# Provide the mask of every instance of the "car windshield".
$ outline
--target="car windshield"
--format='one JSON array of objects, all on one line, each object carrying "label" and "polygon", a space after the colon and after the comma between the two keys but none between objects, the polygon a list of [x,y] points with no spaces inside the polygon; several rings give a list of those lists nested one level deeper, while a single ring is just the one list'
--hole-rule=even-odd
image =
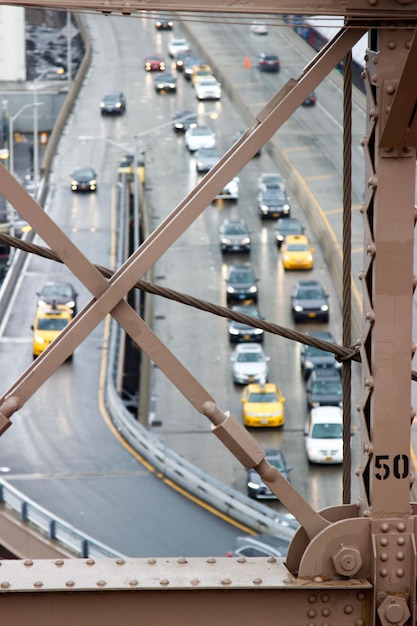
[{"label": "car windshield", "polygon": [[267,459],[271,465],[277,469],[281,472],[285,472],[286,469],[284,463],[283,463],[281,458],[277,457],[278,458],[272,458],[268,457]]},{"label": "car windshield", "polygon": [[72,293],[71,287],[67,286],[54,286],[50,285],[52,286],[46,286],[42,289],[42,293],[41,291],[42,296],[52,296],[71,297]]},{"label": "car windshield", "polygon": [[312,387],[312,392],[316,395],[329,395],[327,394],[342,396],[342,385],[340,381],[336,380],[332,381],[326,380],[321,380],[319,381],[315,381]]},{"label": "car windshield", "polygon": [[264,362],[264,358],[262,354],[258,352],[245,352],[247,353],[242,353],[238,354],[236,361],[241,363],[250,362]]},{"label": "car windshield", "polygon": [[94,174],[92,170],[87,168],[88,169],[79,168],[81,169],[77,169],[74,173],[75,176],[80,177],[94,177]]},{"label": "car windshield", "polygon": [[287,246],[287,250],[291,252],[301,252],[308,251],[310,247],[306,244],[300,243],[295,243],[293,244],[288,244]]},{"label": "car windshield", "polygon": [[229,278],[229,282],[233,284],[245,283],[254,282],[254,278],[251,272],[241,271],[231,273]]},{"label": "car windshield", "polygon": [[324,423],[320,424],[315,424],[312,429],[311,437],[314,439],[338,439],[342,438],[343,430],[342,424],[338,423]]},{"label": "car windshield", "polygon": [[318,289],[302,289],[298,291],[297,296],[299,299],[308,300],[320,299],[323,298],[323,293]]},{"label": "car windshield", "polygon": [[273,403],[278,402],[278,398],[274,392],[252,392],[254,393],[250,393],[248,401],[251,403]]},{"label": "car windshield", "polygon": [[273,188],[268,186],[266,191],[264,195],[264,201],[269,202],[275,201],[282,202],[286,200],[286,197],[284,191],[279,187],[278,186]]},{"label": "car windshield", "polygon": [[60,331],[64,329],[68,324],[68,320],[63,318],[42,318],[38,320],[38,330],[43,331]]},{"label": "car windshield", "polygon": [[225,233],[231,235],[237,235],[246,234],[247,232],[246,228],[242,225],[232,225],[225,228]]},{"label": "car windshield", "polygon": [[307,355],[308,357],[323,356],[329,356],[329,354],[327,351],[317,348],[318,347],[309,346],[307,350]]},{"label": "car windshield", "polygon": [[287,223],[280,223],[277,229],[280,230],[290,233],[292,232],[295,233],[301,232],[301,228],[299,224],[287,221],[289,222]]},{"label": "car windshield", "polygon": [[196,127],[195,129],[194,127],[192,134],[195,135],[208,136],[212,134],[210,129],[205,127]]}]

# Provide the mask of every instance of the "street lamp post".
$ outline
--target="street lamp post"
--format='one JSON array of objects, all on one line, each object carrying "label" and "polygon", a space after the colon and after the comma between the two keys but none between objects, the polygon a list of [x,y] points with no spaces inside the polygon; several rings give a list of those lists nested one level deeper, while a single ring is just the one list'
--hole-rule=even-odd
[{"label": "street lamp post", "polygon": [[[37,111],[38,99],[38,83],[45,75],[51,71],[50,68],[45,68],[32,82],[33,97],[34,115],[33,131],[34,135],[33,140],[33,179],[35,196],[37,191],[39,180],[39,150],[38,127],[38,115]],[[61,74],[64,72],[63,68],[56,68],[56,74]]]},{"label": "street lamp post", "polygon": [[[34,103],[28,103],[22,106],[13,116],[9,116],[9,169],[10,173],[14,176],[14,132],[13,128],[14,126],[14,122],[27,108],[32,108],[36,111],[38,107],[43,105],[43,102],[38,102]],[[8,202],[8,217],[10,234],[13,236],[14,234],[15,212],[14,207]]]}]

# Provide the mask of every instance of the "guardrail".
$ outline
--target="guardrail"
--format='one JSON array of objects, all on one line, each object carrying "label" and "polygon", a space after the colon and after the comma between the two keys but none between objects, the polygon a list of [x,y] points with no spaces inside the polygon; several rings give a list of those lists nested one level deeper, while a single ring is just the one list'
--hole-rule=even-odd
[{"label": "guardrail", "polygon": [[74,527],[63,520],[55,516],[32,500],[23,495],[16,489],[5,481],[0,479],[0,504],[4,506],[17,514],[20,522],[29,524],[38,532],[44,535],[47,539],[58,542],[62,546],[69,550],[75,557],[84,558],[90,557],[99,558],[116,558],[125,556],[88,535],[79,531]]}]

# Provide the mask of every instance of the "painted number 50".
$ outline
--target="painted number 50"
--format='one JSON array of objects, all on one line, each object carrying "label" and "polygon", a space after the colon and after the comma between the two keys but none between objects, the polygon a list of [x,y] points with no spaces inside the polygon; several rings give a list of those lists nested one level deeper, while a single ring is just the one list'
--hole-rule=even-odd
[{"label": "painted number 50", "polygon": [[402,454],[400,455],[396,455],[391,461],[389,455],[377,455],[375,458],[375,466],[376,470],[382,470],[375,472],[375,477],[379,480],[386,480],[391,475],[391,471],[395,479],[403,479],[409,476],[409,459],[407,455]]}]

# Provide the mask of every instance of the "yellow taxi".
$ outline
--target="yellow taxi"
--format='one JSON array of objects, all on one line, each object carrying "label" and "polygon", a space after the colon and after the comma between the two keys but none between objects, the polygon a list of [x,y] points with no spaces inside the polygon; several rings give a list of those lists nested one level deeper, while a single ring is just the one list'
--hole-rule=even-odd
[{"label": "yellow taxi", "polygon": [[285,420],[284,405],[286,398],[282,396],[280,389],[273,383],[253,383],[246,386],[243,391],[241,396],[243,422],[245,426],[254,427],[278,427],[283,425]]},{"label": "yellow taxi", "polygon": [[284,240],[281,247],[281,254],[282,264],[285,270],[308,270],[312,269],[314,264],[313,249],[306,235],[299,235],[287,235]]},{"label": "yellow taxi", "polygon": [[34,324],[30,327],[33,331],[33,357],[35,358],[41,354],[49,345],[64,329],[71,321],[73,316],[70,308],[63,305],[53,306],[38,306],[37,309]]},{"label": "yellow taxi", "polygon": [[207,64],[201,64],[192,66],[192,70],[191,81],[194,86],[200,79],[205,78],[209,76],[213,76],[212,68]]}]

